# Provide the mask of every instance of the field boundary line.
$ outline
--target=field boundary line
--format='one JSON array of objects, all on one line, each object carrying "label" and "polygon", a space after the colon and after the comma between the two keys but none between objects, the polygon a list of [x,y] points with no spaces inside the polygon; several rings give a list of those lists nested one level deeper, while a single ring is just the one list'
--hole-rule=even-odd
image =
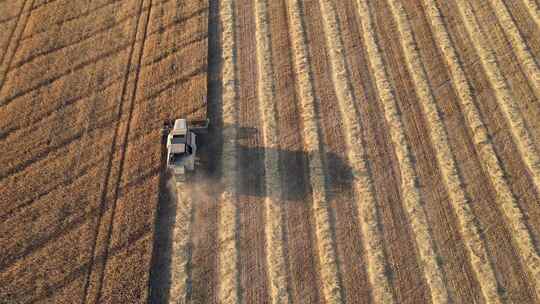
[{"label": "field boundary line", "polygon": [[275,90],[275,73],[272,60],[271,33],[269,26],[268,0],[256,0],[254,5],[257,67],[258,67],[257,79],[259,106],[259,112],[262,118],[264,153],[265,183],[265,210],[266,258],[271,299],[271,303],[290,303],[290,298],[288,284],[288,272],[285,253],[283,218],[283,198],[280,181],[281,176],[279,170],[279,134],[277,116]]},{"label": "field boundary line", "polygon": [[227,304],[241,304],[240,274],[238,265],[239,261],[239,246],[237,236],[239,225],[239,215],[237,206],[238,168],[237,156],[238,112],[238,86],[236,42],[236,22],[234,11],[236,0],[221,0],[219,12],[222,35],[221,33],[222,84],[223,92],[222,96],[223,130],[223,145],[221,173],[223,181],[224,191],[221,195],[218,216],[219,220],[218,227],[218,287],[217,302]]},{"label": "field boundary line", "polygon": [[[518,149],[530,173],[537,191],[540,193],[540,157],[532,139],[527,126],[520,109],[516,102],[511,96],[511,92],[506,79],[500,69],[499,64],[493,51],[486,42],[485,37],[477,21],[472,8],[469,3],[463,0],[459,0],[457,3],[460,14],[469,35],[475,43],[472,43],[476,52],[480,58],[483,68],[487,75],[490,85],[494,91],[496,99],[501,108],[505,118],[509,124],[511,133],[518,146]],[[538,290],[540,293],[540,262],[539,260],[538,275]]]},{"label": "field boundary line", "polygon": [[[0,92],[2,91],[7,75],[9,68],[11,65],[17,51],[23,34],[27,26],[28,21],[31,15],[31,8],[35,0],[25,0],[22,6],[14,28],[10,35],[9,35],[7,47],[5,52],[2,56],[0,63]],[[25,9],[28,3],[30,3],[30,9]],[[20,24],[24,24],[21,27]],[[18,31],[19,27],[21,29]]]},{"label": "field boundary line", "polygon": [[540,9],[536,1],[534,0],[522,0],[522,1],[526,7],[529,13],[537,25],[539,28],[540,26]]},{"label": "field boundary line", "polygon": [[[506,80],[499,69],[498,63],[492,50],[487,47],[482,32],[469,3],[462,0],[457,1],[458,9],[467,31],[472,40],[476,42],[473,45],[481,60],[484,69],[488,77],[491,86],[495,92],[495,96],[499,104],[506,119],[510,125],[511,132],[522,156],[531,173],[537,192],[540,191],[540,159],[531,138],[519,108],[511,97],[509,88]],[[540,257],[535,246],[532,235],[525,223],[525,218],[519,207],[514,204],[509,203],[502,206],[504,212],[514,233],[513,239],[518,246],[523,260],[523,265],[527,268],[532,276],[533,282],[537,295],[540,295]]]},{"label": "field boundary line", "polygon": [[387,271],[388,267],[381,228],[382,224],[380,219],[379,208],[374,190],[373,179],[369,167],[368,153],[365,149],[364,132],[356,98],[354,94],[347,62],[343,40],[339,26],[338,15],[334,4],[327,0],[319,0],[323,25],[332,73],[332,79],[341,116],[344,121],[344,131],[348,162],[352,170],[355,193],[357,197],[356,206],[358,213],[358,219],[364,239],[363,246],[368,260],[367,271],[375,302],[391,303],[395,301]]},{"label": "field boundary line", "polygon": [[534,57],[533,57],[527,44],[523,38],[515,22],[510,13],[506,4],[500,0],[490,0],[491,5],[504,32],[519,60],[520,65],[533,90],[537,100],[540,100],[540,70]]},{"label": "field boundary line", "polygon": [[478,221],[472,210],[470,201],[465,192],[461,175],[457,166],[454,153],[451,149],[446,128],[440,114],[440,110],[437,105],[419,52],[419,48],[413,33],[409,18],[400,0],[388,0],[392,13],[397,24],[401,44],[409,72],[413,79],[416,93],[420,101],[423,114],[426,118],[430,129],[430,138],[435,151],[435,155],[445,183],[445,187],[450,197],[452,207],[458,219],[461,235],[465,244],[473,268],[485,299],[489,303],[500,303],[501,299],[498,293],[498,284],[484,241],[481,236]]},{"label": "field boundary line", "polygon": [[109,188],[109,180],[112,174],[112,164],[115,152],[116,152],[116,143],[119,131],[120,131],[121,119],[123,115],[122,111],[128,88],[129,75],[130,75],[134,51],[136,45],[139,28],[140,19],[143,12],[142,10],[145,0],[140,0],[139,10],[139,14],[135,28],[126,67],[123,87],[118,106],[117,116],[118,120],[116,124],[113,137],[111,143],[109,158],[107,162],[106,172],[103,183],[103,188],[100,195],[100,200],[98,217],[96,221],[96,232],[94,236],[91,248],[92,254],[90,258],[89,269],[87,273],[82,300],[82,304],[87,303],[87,299],[89,295],[90,284],[95,265],[97,243],[104,214],[107,208],[106,207],[107,195]]},{"label": "field boundary line", "polygon": [[401,175],[402,201],[408,217],[416,242],[426,280],[431,292],[431,297],[434,303],[445,303],[449,301],[449,296],[444,277],[437,260],[436,248],[428,224],[427,215],[422,205],[422,199],[417,183],[418,177],[414,169],[411,149],[404,130],[403,119],[398,109],[397,101],[384,64],[373,23],[371,7],[366,0],[357,0],[357,9],[361,22],[363,38],[378,93],[378,99],[381,104],[395,150]]}]

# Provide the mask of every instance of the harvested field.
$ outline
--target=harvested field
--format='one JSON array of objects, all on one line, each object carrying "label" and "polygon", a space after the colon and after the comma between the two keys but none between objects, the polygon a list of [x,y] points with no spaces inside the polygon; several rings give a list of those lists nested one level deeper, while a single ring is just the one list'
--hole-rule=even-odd
[{"label": "harvested field", "polygon": [[[537,0],[381,0],[201,0],[189,1],[167,0],[0,0],[0,303],[502,303],[535,303],[540,301],[540,8]],[[160,131],[163,121],[180,117],[210,120],[209,133],[200,137],[200,165],[187,182],[175,184],[166,168],[166,152]]]}]

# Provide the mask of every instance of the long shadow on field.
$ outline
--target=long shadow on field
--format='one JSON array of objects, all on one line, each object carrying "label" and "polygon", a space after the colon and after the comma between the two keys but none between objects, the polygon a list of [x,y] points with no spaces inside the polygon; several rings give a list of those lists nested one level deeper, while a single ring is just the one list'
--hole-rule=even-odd
[{"label": "long shadow on field", "polygon": [[[220,180],[223,175],[232,174],[238,174],[237,192],[240,204],[241,197],[250,196],[264,198],[268,195],[265,190],[264,171],[264,155],[270,150],[259,147],[254,148],[238,145],[238,167],[237,172],[219,172],[221,156],[220,148],[216,146],[216,142],[222,142],[220,131],[215,125],[208,135],[198,137],[201,163],[197,168],[195,174],[189,176],[186,185],[188,192],[193,194],[193,208],[189,217],[193,224],[196,209],[210,204],[212,209],[219,210],[219,197],[223,190]],[[192,260],[193,254],[193,234],[204,234],[206,239],[215,245],[216,231],[199,231],[206,228],[200,226],[192,227],[187,252],[177,253],[173,251],[173,237],[178,201],[174,192],[170,175],[165,168],[166,153],[163,148],[160,182],[159,203],[155,228],[155,236],[153,254],[150,295],[150,303],[168,303],[170,294],[172,271],[172,257],[176,254],[186,254],[188,258],[188,263],[185,267],[187,274],[187,290],[186,295],[188,299],[199,298],[201,291],[193,290],[192,271],[201,272],[200,268],[195,271],[194,267],[212,267],[212,265],[203,265]],[[285,208],[287,204],[305,203],[310,200],[311,190],[309,186],[308,163],[308,154],[304,151],[291,151],[278,149],[279,161],[278,170],[280,174],[281,196],[272,198],[284,204]],[[326,183],[330,200],[333,192],[350,186],[351,181],[350,168],[340,157],[332,153],[328,153],[324,156],[325,162],[325,167],[330,168],[332,172],[340,172],[341,176],[333,176]],[[251,128],[238,127],[239,142],[254,136],[260,137],[259,130]],[[208,250],[218,250],[211,248],[212,244],[206,244]],[[209,289],[212,282],[206,282]]]}]

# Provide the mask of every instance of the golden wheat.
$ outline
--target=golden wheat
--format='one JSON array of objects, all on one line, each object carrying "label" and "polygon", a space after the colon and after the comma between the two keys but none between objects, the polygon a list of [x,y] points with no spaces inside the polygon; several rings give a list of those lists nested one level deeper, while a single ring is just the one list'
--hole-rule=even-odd
[{"label": "golden wheat", "polygon": [[5,53],[0,56],[1,60],[0,65],[0,90],[2,89],[4,82],[10,68],[10,65],[13,58],[18,47],[20,37],[22,36],[25,30],[32,8],[34,1],[24,1],[23,4],[25,4],[21,8],[20,16],[18,22],[15,23],[11,39],[7,42],[8,44]]},{"label": "golden wheat", "polygon": [[[511,131],[518,144],[519,149],[527,164],[532,173],[537,190],[540,182],[540,166],[537,154],[520,112],[517,106],[511,97],[507,83],[502,75],[492,50],[488,48],[476,19],[468,2],[461,0],[457,2],[459,10],[467,30],[473,41],[475,41],[474,46],[481,59],[484,68],[492,86],[495,91],[496,97],[511,127]],[[531,234],[525,222],[523,214],[509,193],[502,192],[498,195],[503,203],[501,208],[507,219],[514,234],[514,239],[518,247],[525,266],[527,267],[532,277],[537,294],[540,294],[540,258],[535,248]],[[498,180],[495,185],[498,191],[505,191],[506,183],[502,183],[502,177],[503,173],[495,170],[489,173]]]},{"label": "golden wheat", "polygon": [[236,47],[235,32],[234,0],[225,0],[220,2],[220,21],[222,33],[221,37],[222,53],[222,85],[223,89],[222,100],[223,126],[223,140],[222,171],[224,191],[220,201],[218,237],[219,246],[218,267],[219,284],[218,291],[218,302],[235,304],[239,302],[240,297],[237,243],[237,205],[237,129],[238,117],[236,65],[237,61],[235,51]]},{"label": "golden wheat", "polygon": [[532,176],[536,189],[540,192],[540,158],[527,127],[518,105],[512,96],[507,82],[499,67],[494,51],[489,47],[490,43],[486,39],[481,30],[469,2],[461,0],[456,3],[458,3],[458,7],[468,33],[474,42],[473,45],[477,52],[481,60],[484,69],[490,82],[491,86],[494,90],[496,98],[501,107],[503,113],[510,126],[510,130],[517,144],[519,150]]},{"label": "golden wheat", "polygon": [[[320,148],[320,131],[319,118],[315,108],[315,99],[312,81],[312,72],[309,62],[309,56],[302,18],[303,14],[298,0],[288,0],[291,38],[291,43],[293,47],[294,66],[297,77],[297,85],[298,95],[301,102],[301,113],[304,129],[304,139],[309,158],[310,180],[313,191],[314,206],[326,204],[327,196],[325,189],[325,175],[322,164],[322,152]],[[377,211],[371,186],[363,186],[357,185],[357,189],[365,189],[366,193],[359,193],[359,214],[364,215],[360,223],[365,241],[363,245],[367,256],[368,264],[368,274],[372,288],[375,302],[380,303],[393,303],[393,297],[389,282],[385,274],[386,263],[381,233],[379,228],[380,224],[377,217]],[[364,182],[361,180],[355,184]]]},{"label": "golden wheat", "polygon": [[540,70],[535,59],[531,53],[529,48],[524,40],[506,5],[502,0],[490,0],[491,4],[507,37],[519,60],[519,62],[532,88],[537,99],[540,99]]},{"label": "golden wheat", "polygon": [[191,216],[193,204],[190,193],[186,193],[184,185],[178,185],[176,188],[177,197],[176,208],[176,215],[174,223],[172,246],[171,269],[171,280],[169,302],[172,303],[187,303],[187,298],[188,271],[187,269],[189,261],[189,246],[191,231]]},{"label": "golden wheat", "polygon": [[524,3],[529,13],[537,25],[539,28],[540,26],[540,9],[536,1],[537,0],[523,0]]},{"label": "golden wheat", "polygon": [[[323,285],[323,292],[326,302],[331,303],[343,303],[342,292],[342,287],[339,280],[339,273],[335,241],[330,220],[329,208],[325,190],[323,166],[319,146],[319,135],[313,125],[307,130],[307,124],[303,131],[309,132],[304,135],[309,155],[310,181],[313,187],[313,210],[316,228],[316,234],[319,257],[319,261],[321,268],[321,274]],[[302,15],[299,2],[294,0],[288,1],[290,12],[289,17],[295,27],[301,26],[301,22]],[[298,47],[298,40],[293,40],[293,43]],[[302,111],[304,122],[307,114]],[[303,29],[296,29],[302,31],[303,36]]]},{"label": "golden wheat", "polygon": [[347,69],[343,43],[339,27],[337,13],[332,3],[326,0],[320,1],[324,28],[332,71],[332,77],[336,92],[338,104],[345,126],[345,137],[347,145],[347,156],[353,172],[355,190],[359,200],[357,206],[360,217],[360,225],[366,241],[364,245],[365,251],[368,256],[368,274],[373,290],[374,299],[378,302],[387,303],[394,302],[389,280],[385,273],[387,265],[385,257],[378,215],[378,209],[373,188],[373,182],[368,169],[367,154],[362,143],[362,129],[358,111],[356,107],[356,101],[353,95],[351,81]]},{"label": "golden wheat", "polygon": [[420,194],[416,184],[417,176],[413,168],[411,151],[405,136],[403,122],[397,108],[397,103],[387,75],[375,34],[372,17],[368,3],[364,0],[357,0],[358,11],[361,21],[363,38],[369,59],[369,63],[372,68],[379,97],[394,146],[401,173],[401,180],[403,192],[403,202],[412,227],[423,265],[426,279],[431,291],[432,302],[439,303],[449,302],[448,292],[444,283],[442,272],[437,262],[437,258],[425,211],[422,206]]},{"label": "golden wheat", "polygon": [[266,242],[266,255],[268,270],[271,303],[289,303],[289,298],[287,282],[287,271],[283,241],[284,227],[283,229],[282,195],[280,181],[279,165],[277,117],[275,93],[275,82],[272,62],[273,58],[272,54],[268,15],[268,4],[266,0],[257,0],[255,4],[256,38],[256,46],[258,73],[258,85],[259,111],[262,117],[263,131],[263,140],[265,148],[265,156],[264,160],[266,196],[265,200],[266,214],[265,222]]},{"label": "golden wheat", "polygon": [[389,0],[392,13],[397,23],[401,39],[400,40],[409,72],[412,76],[423,111],[429,125],[431,141],[434,147],[437,160],[453,207],[459,221],[461,233],[467,248],[471,262],[486,301],[490,303],[501,303],[497,291],[497,282],[494,271],[491,266],[488,254],[476,223],[477,219],[473,213],[463,187],[462,178],[459,174],[454,155],[451,151],[446,129],[439,114],[439,110],[436,103],[428,81],[407,14],[400,1],[395,0]]}]

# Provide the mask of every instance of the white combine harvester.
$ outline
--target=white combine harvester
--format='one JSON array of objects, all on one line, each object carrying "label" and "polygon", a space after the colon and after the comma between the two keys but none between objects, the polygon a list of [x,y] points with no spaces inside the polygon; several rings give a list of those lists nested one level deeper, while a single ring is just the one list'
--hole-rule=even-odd
[{"label": "white combine harvester", "polygon": [[171,170],[176,182],[182,182],[186,180],[186,175],[188,171],[194,172],[197,160],[196,154],[197,152],[197,134],[204,133],[207,131],[209,120],[203,121],[189,122],[185,119],[176,119],[173,124],[170,122],[165,122],[163,130],[163,135],[167,135],[166,143],[167,151],[167,168]]}]

